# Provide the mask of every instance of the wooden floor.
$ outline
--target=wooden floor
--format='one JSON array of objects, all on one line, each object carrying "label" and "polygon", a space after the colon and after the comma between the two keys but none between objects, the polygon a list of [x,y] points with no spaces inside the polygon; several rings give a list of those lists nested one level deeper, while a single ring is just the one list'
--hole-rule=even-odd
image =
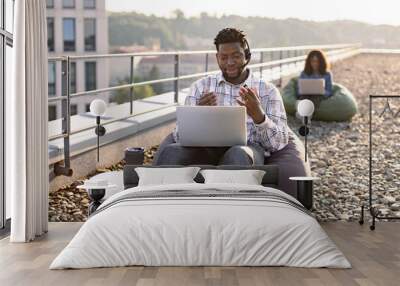
[{"label": "wooden floor", "polygon": [[400,285],[400,224],[395,222],[391,223],[378,223],[377,228],[374,232],[369,230],[368,225],[360,226],[356,223],[323,223],[323,227],[350,261],[354,268],[348,270],[334,269],[313,269],[278,267],[133,267],[78,270],[48,270],[49,264],[73,236],[80,227],[82,223],[50,223],[50,232],[42,238],[29,244],[10,244],[7,238],[0,241],[0,286],[35,285],[66,285],[70,286],[81,285],[165,285],[169,286],[188,285],[253,285],[257,286],[266,285],[379,285]]}]

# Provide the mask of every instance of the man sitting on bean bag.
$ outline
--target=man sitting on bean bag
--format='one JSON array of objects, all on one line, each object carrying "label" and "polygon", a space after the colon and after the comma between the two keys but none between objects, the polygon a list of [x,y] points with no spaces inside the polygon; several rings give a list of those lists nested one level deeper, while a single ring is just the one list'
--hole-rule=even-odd
[{"label": "man sitting on bean bag", "polygon": [[221,72],[217,74],[208,76],[197,81],[191,86],[190,91],[185,101],[186,105],[245,105],[248,116],[247,126],[248,134],[248,142],[246,146],[219,147],[184,147],[179,144],[179,133],[177,129],[163,141],[153,161],[153,165],[201,165],[208,164],[215,165],[219,164],[232,165],[253,165],[274,164],[279,166],[280,181],[281,189],[296,197],[296,187],[294,182],[289,181],[289,176],[309,176],[309,165],[303,161],[304,156],[302,144],[291,131],[287,125],[286,114],[279,91],[275,86],[254,76],[249,69],[245,69],[246,64],[250,61],[250,49],[243,33],[236,29],[229,28],[221,30],[215,40],[217,51],[217,59]]}]

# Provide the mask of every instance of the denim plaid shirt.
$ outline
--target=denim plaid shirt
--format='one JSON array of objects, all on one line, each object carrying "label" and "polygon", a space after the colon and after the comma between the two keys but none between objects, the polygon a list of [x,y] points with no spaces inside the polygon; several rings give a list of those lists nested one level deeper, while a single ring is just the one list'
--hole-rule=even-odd
[{"label": "denim plaid shirt", "polygon": [[[193,106],[198,104],[203,93],[213,91],[218,96],[217,105],[222,106],[237,106],[236,97],[239,97],[239,88],[245,84],[250,88],[256,88],[263,108],[266,115],[265,121],[259,124],[255,124],[250,116],[247,116],[247,133],[248,143],[258,144],[264,148],[265,152],[265,156],[270,156],[270,153],[280,150],[288,144],[288,130],[286,113],[279,90],[272,84],[258,78],[250,71],[248,76],[244,83],[235,85],[230,83],[225,80],[221,72],[207,76],[198,80],[191,85],[189,92],[185,100],[185,105],[189,105]],[[179,142],[178,126],[176,126],[173,133],[175,141]]]}]

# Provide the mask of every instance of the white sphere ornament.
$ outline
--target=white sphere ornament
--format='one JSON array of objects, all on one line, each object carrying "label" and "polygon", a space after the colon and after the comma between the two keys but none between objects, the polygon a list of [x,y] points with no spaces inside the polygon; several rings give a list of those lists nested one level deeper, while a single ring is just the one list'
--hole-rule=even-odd
[{"label": "white sphere ornament", "polygon": [[297,110],[300,116],[305,117],[309,117],[313,114],[314,110],[314,105],[312,101],[307,99],[303,99],[305,100],[302,100],[298,103]]},{"label": "white sphere ornament", "polygon": [[90,105],[90,111],[93,115],[98,116],[103,116],[106,110],[106,104],[104,100],[98,99],[96,99],[92,101]]}]

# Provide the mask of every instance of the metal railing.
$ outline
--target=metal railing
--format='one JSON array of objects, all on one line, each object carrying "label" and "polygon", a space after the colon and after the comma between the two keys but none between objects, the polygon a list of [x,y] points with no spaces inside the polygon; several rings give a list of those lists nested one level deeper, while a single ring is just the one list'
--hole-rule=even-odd
[{"label": "metal railing", "polygon": [[[124,89],[129,89],[130,112],[128,116],[124,116],[107,121],[101,124],[106,125],[130,118],[142,114],[147,113],[177,105],[180,87],[180,81],[198,78],[218,72],[219,70],[208,71],[210,63],[209,56],[217,52],[213,50],[207,50],[203,51],[187,51],[165,52],[147,52],[115,54],[103,54],[75,56],[49,57],[49,61],[61,62],[61,72],[62,76],[61,85],[61,96],[50,96],[48,102],[57,102],[61,101],[62,130],[61,134],[54,135],[49,137],[49,141],[57,139],[63,138],[64,142],[64,166],[59,162],[54,165],[54,173],[57,175],[72,175],[72,171],[70,168],[70,136],[85,131],[95,128],[95,125],[71,131],[71,114],[70,105],[71,99],[84,96],[93,95]],[[70,65],[72,61],[95,59],[109,59],[111,58],[128,58],[130,62],[130,66],[129,83],[115,86],[82,92],[70,93]],[[284,66],[292,64],[297,64],[305,60],[307,52],[313,49],[320,49],[325,50],[328,57],[354,52],[360,49],[362,45],[356,44],[316,45],[285,47],[265,48],[251,49],[252,55],[259,54],[258,63],[248,64],[249,69],[257,69],[262,78],[264,70],[270,69],[279,68],[278,86],[280,86],[282,79],[282,73]],[[134,87],[149,85],[168,82],[174,82],[174,103],[159,108],[139,113],[134,113],[133,107],[134,97]],[[140,57],[153,57],[156,56],[173,56],[174,60],[174,76],[165,78],[138,82],[134,82],[134,70],[135,58]],[[187,55],[204,55],[204,72],[185,75],[180,75],[180,63],[181,57]],[[268,60],[266,55],[269,55]]]}]

